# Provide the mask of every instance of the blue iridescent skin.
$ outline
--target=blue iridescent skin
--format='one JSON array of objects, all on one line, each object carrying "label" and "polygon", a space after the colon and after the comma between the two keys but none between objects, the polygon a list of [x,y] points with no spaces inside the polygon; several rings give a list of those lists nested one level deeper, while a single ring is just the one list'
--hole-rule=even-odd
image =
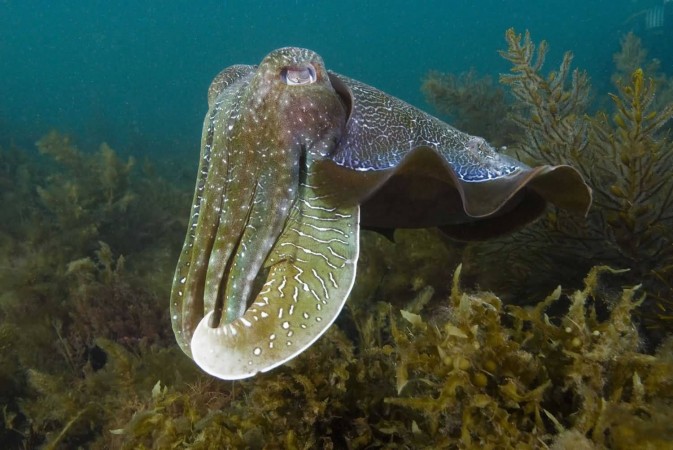
[{"label": "blue iridescent skin", "polygon": [[533,220],[548,202],[572,211],[585,214],[591,204],[591,192],[576,170],[568,166],[541,166],[532,168],[497,152],[482,138],[468,135],[400,100],[362,83],[328,71],[319,55],[309,50],[285,47],[270,53],[258,66],[230,66],[212,81],[208,96],[209,109],[204,124],[199,170],[188,231],[175,273],[171,298],[171,316],[176,339],[183,350],[206,372],[223,379],[243,379],[271,369],[297,356],[318,339],[338,316],[355,281],[360,228],[438,227],[451,236],[468,239],[483,239],[511,231]]}]

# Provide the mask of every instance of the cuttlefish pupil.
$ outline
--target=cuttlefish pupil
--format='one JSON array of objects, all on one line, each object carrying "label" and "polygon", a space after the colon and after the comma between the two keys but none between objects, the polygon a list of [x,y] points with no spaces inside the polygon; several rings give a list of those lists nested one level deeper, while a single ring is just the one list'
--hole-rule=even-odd
[{"label": "cuttlefish pupil", "polygon": [[315,68],[309,64],[304,67],[293,67],[285,68],[281,73],[281,78],[289,85],[302,85],[314,83],[316,80],[316,73]]}]

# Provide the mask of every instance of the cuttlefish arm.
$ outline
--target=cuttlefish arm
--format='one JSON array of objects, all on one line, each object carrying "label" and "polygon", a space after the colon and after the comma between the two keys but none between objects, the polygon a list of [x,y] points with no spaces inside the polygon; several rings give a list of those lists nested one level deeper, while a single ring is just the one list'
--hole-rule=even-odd
[{"label": "cuttlefish arm", "polygon": [[222,180],[227,172],[228,155],[224,149],[226,144],[222,121],[232,115],[234,109],[240,105],[240,98],[237,98],[241,87],[249,83],[249,78],[254,69],[250,66],[237,65],[229,67],[220,73],[212,82],[208,94],[209,111],[204,122],[198,172],[187,233],[175,272],[171,297],[171,317],[176,340],[184,352],[191,356],[190,343],[193,331],[204,316],[204,294],[206,270],[215,235],[218,229],[224,194]]},{"label": "cuttlefish arm", "polygon": [[349,207],[335,207],[323,202],[311,187],[310,172],[306,182],[300,184],[298,195],[283,232],[278,238],[265,264],[268,272],[265,282],[249,308],[236,320],[218,327],[210,326],[210,317],[214,312],[209,312],[196,328],[191,344],[193,358],[202,369],[219,378],[234,379],[249,377],[258,372],[265,372],[286,362],[305,350],[325,332],[340,313],[354,283],[359,249],[359,208],[356,204]]},{"label": "cuttlefish arm", "polygon": [[171,302],[173,328],[181,348],[207,372],[224,379],[244,378],[279,365],[301,352],[326,330],[338,314],[353,284],[358,250],[358,204],[332,206],[328,196],[313,193],[313,163],[330,152],[341,137],[345,123],[345,108],[332,87],[322,61],[318,55],[307,50],[288,48],[271,52],[258,67],[234,66],[216,77],[209,91],[209,109],[204,125],[200,165],[188,232],[174,277]]}]

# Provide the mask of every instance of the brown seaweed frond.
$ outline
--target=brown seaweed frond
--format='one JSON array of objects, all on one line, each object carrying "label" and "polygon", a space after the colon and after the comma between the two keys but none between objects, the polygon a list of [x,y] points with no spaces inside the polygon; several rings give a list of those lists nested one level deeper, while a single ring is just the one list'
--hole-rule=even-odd
[{"label": "brown seaweed frond", "polygon": [[[81,244],[90,245],[92,240],[96,239],[101,229],[118,220],[118,215],[123,214],[136,199],[131,187],[131,175],[135,165],[133,158],[123,161],[118,158],[113,150],[105,143],[101,144],[98,153],[88,154],[81,151],[73,144],[68,136],[53,131],[36,142],[40,153],[49,156],[61,166],[62,170],[52,172],[37,190],[43,205],[52,215],[58,228],[70,236],[71,245]],[[85,251],[90,250],[85,247],[74,251]]]},{"label": "brown seaweed frond", "polygon": [[611,118],[604,114],[599,114],[592,122],[592,155],[601,163],[592,165],[591,176],[595,183],[595,201],[598,213],[607,226],[606,237],[616,250],[623,266],[634,268],[634,276],[641,278],[652,300],[648,305],[656,304],[663,314],[659,316],[671,325],[669,317],[673,308],[673,289],[669,281],[673,276],[673,180],[670,175],[673,168],[673,144],[664,128],[673,119],[673,102],[658,110],[654,105],[656,88],[654,80],[646,78],[642,70],[638,69],[632,75],[630,84],[619,85],[619,95],[611,95],[616,110]]},{"label": "brown seaweed frond", "polygon": [[620,51],[613,54],[613,59],[615,66],[615,72],[611,75],[611,80],[614,86],[619,90],[623,85],[628,84],[633,73],[640,69],[652,79],[657,90],[657,94],[652,100],[652,110],[663,110],[668,104],[673,103],[673,81],[665,73],[661,72],[661,65],[659,59],[649,58],[647,49],[643,47],[641,39],[631,31],[621,38],[620,44]]},{"label": "brown seaweed frond", "polygon": [[124,346],[132,351],[154,345],[169,347],[174,341],[167,310],[162,299],[154,292],[148,291],[144,284],[134,283],[125,271],[123,255],[115,258],[108,244],[100,242],[100,247],[94,259],[87,257],[72,262],[68,265],[67,274],[69,283],[70,313],[71,324],[68,331],[68,342],[78,346],[78,354],[80,358],[86,358],[88,352],[95,344],[96,339],[103,338]]},{"label": "brown seaweed frond", "polygon": [[[505,37],[509,48],[500,54],[512,63],[511,74],[501,75],[501,81],[510,88],[516,103],[513,118],[524,131],[520,141],[511,146],[517,157],[533,165],[548,164],[553,165],[568,164],[577,168],[593,186],[587,167],[592,164],[586,157],[590,139],[589,124],[585,117],[590,88],[586,72],[571,68],[572,54],[565,52],[558,70],[547,73],[542,72],[548,49],[545,40],[536,46],[527,31],[523,36],[509,28]],[[580,281],[576,274],[589,269],[592,265],[606,262],[614,250],[597,245],[603,238],[601,218],[597,216],[595,228],[588,225],[584,218],[573,216],[552,206],[541,220],[508,237],[468,246],[464,260],[466,277],[474,282],[503,294],[509,300],[517,301],[552,289],[556,284],[575,285]]]},{"label": "brown seaweed frond", "polygon": [[[172,381],[157,383],[148,397],[148,388],[138,391],[142,404],[138,405],[132,417],[126,412],[125,421],[117,420],[112,434],[102,435],[98,443],[103,448],[115,447],[128,448],[171,448],[175,447],[200,448],[202,443],[208,443],[209,448],[314,448],[319,445],[342,447],[354,431],[343,425],[358,421],[358,407],[365,407],[375,396],[364,396],[364,373],[362,382],[352,381],[354,360],[352,345],[337,328],[332,328],[322,339],[288,366],[243,382],[226,382],[201,375],[186,385]],[[359,398],[353,397],[348,388],[361,393]],[[379,389],[371,386],[369,395]]]},{"label": "brown seaweed frond", "polygon": [[[608,446],[660,444],[673,438],[665,423],[673,411],[667,406],[657,412],[647,406],[670,398],[671,393],[664,393],[672,383],[661,378],[666,371],[673,369],[671,358],[660,359],[640,353],[641,340],[631,317],[644,297],[638,288],[626,289],[616,296],[605,297],[600,278],[615,271],[605,267],[596,267],[586,276],[584,289],[572,293],[566,313],[552,320],[549,316],[565,298],[560,287],[534,307],[505,307],[495,295],[483,292],[465,293],[459,286],[459,268],[456,274],[450,301],[451,313],[440,323],[432,325],[419,315],[403,311],[400,318],[392,322],[391,332],[395,341],[397,396],[387,397],[386,403],[407,409],[406,419],[409,429],[428,436],[432,442],[457,443],[463,447],[510,448],[523,445],[537,447],[544,443],[551,446],[566,430],[573,430],[595,445]],[[597,305],[603,302],[609,303],[609,314],[599,313]],[[645,409],[651,421],[649,425],[638,416]]]},{"label": "brown seaweed frond", "polygon": [[529,160],[542,161],[549,164],[569,163],[576,160],[587,144],[587,128],[583,117],[589,98],[589,81],[586,72],[575,69],[571,71],[572,53],[566,52],[557,71],[550,71],[546,77],[540,74],[547,52],[547,43],[543,41],[536,47],[527,31],[523,37],[510,28],[505,34],[509,50],[500,52],[501,56],[512,63],[511,74],[501,75],[500,81],[509,87],[517,102],[513,119],[525,132],[525,139],[516,146],[516,151],[523,153]]},{"label": "brown seaweed frond", "polygon": [[[180,360],[179,350],[147,349],[137,355],[131,354],[124,347],[104,339],[98,339],[96,345],[107,357],[103,368],[87,365],[81,376],[73,377],[62,374],[51,374],[33,369],[28,370],[30,393],[21,403],[21,412],[31,419],[26,432],[42,438],[42,448],[75,448],[81,446],[89,448],[114,448],[109,445],[97,445],[96,441],[121,425],[119,419],[123,417],[127,420],[148,401],[152,386],[157,384],[158,375],[164,383],[175,383],[183,377],[192,378],[197,374],[184,360]],[[183,374],[177,373],[178,368]],[[181,412],[174,410],[177,415]]]},{"label": "brown seaweed frond", "polygon": [[[92,342],[99,359],[89,358],[75,370],[56,374],[31,366],[19,411],[27,420],[10,425],[44,446],[103,448],[467,448],[480,445],[489,448],[537,447],[584,439],[594,444],[615,447],[617,443],[652,445],[668,440],[673,388],[669,375],[673,367],[669,343],[654,356],[640,353],[641,340],[631,320],[642,297],[640,289],[605,289],[599,275],[613,276],[608,268],[596,268],[586,278],[585,288],[571,295],[571,306],[559,314],[558,305],[566,300],[559,287],[535,308],[506,307],[496,295],[486,292],[467,292],[461,288],[460,270],[455,272],[450,292],[433,297],[433,287],[440,277],[435,269],[417,264],[437,251],[438,243],[410,232],[397,234],[398,243],[382,246],[375,240],[368,246],[370,259],[384,260],[379,269],[361,271],[365,288],[348,301],[351,315],[344,315],[312,347],[286,365],[242,382],[224,382],[205,375],[175,346],[131,345],[110,331],[140,329],[146,324],[136,322],[131,310],[134,298],[124,299],[114,294],[128,276],[120,259],[101,243],[95,257],[70,265],[68,296],[92,299],[77,315],[77,321],[92,323],[95,331],[114,340],[97,338]],[[17,342],[10,329],[5,340],[0,326],[0,350],[5,342]],[[131,319],[128,324],[116,324],[117,316]],[[118,303],[120,307],[93,303],[99,295],[102,303]],[[83,317],[87,311],[96,316],[101,311],[99,319]],[[20,356],[3,354],[4,362]],[[404,287],[402,272],[408,276]]]},{"label": "brown seaweed frond", "polygon": [[[605,297],[598,275],[615,272],[599,266],[587,275],[584,289],[574,292],[567,313],[550,320],[550,313],[564,298],[559,287],[534,308],[504,307],[499,298],[488,292],[465,292],[460,286],[460,268],[455,273],[451,295],[441,301],[449,312],[429,321],[427,307],[415,312],[361,304],[353,305],[355,317],[367,310],[373,315],[379,338],[369,341],[369,347],[354,348],[350,339],[335,326],[309,350],[284,367],[242,382],[226,382],[198,377],[185,384],[163,381],[151,387],[122,380],[138,377],[142,362],[152,362],[153,355],[144,355],[142,360],[126,354],[123,348],[101,343],[115,363],[108,369],[122,378],[109,378],[133,403],[108,423],[94,445],[101,448],[203,448],[204,441],[215,447],[286,448],[359,448],[474,447],[498,448],[531,447],[583,439],[595,445],[613,447],[620,443],[652,445],[671,439],[667,421],[671,416],[671,380],[666,375],[673,367],[673,360],[663,346],[658,357],[640,354],[640,338],[630,319],[642,296],[637,288],[623,290],[615,296]],[[598,302],[610,304],[608,314],[598,314]]]},{"label": "brown seaweed frond", "polygon": [[[545,354],[545,371],[555,389],[548,393],[565,398],[566,406],[556,410],[551,409],[548,403],[545,413],[549,418],[553,416],[560,430],[573,429],[590,438],[594,445],[616,448],[644,445],[658,446],[671,441],[673,436],[663,424],[671,412],[662,410],[660,414],[653,414],[646,403],[658,404],[668,383],[660,384],[662,371],[670,370],[670,358],[660,358],[640,353],[642,341],[633,322],[633,315],[645,297],[639,286],[623,289],[621,293],[614,296],[605,297],[600,275],[615,271],[604,266],[593,268],[585,279],[585,288],[570,295],[568,311],[559,321],[551,321],[547,314],[559,298],[560,288],[547,300],[533,308],[511,307],[511,313],[515,320],[515,327],[525,334],[530,330],[524,348],[528,350],[542,348],[540,355]],[[607,318],[598,310],[602,302],[608,303],[609,314]],[[644,420],[639,415],[644,409],[648,411]]]},{"label": "brown seaweed frond", "polygon": [[642,70],[638,69],[632,74],[631,83],[619,86],[621,95],[610,94],[616,109],[611,121],[603,112],[592,123],[592,149],[595,160],[600,160],[602,164],[593,166],[591,174],[596,183],[596,205],[605,215],[615,234],[615,238],[620,247],[629,254],[637,253],[644,242],[650,241],[654,231],[665,227],[672,218],[671,209],[673,205],[673,184],[670,180],[670,169],[673,165],[673,153],[670,140],[657,132],[673,117],[673,103],[660,111],[651,108],[655,93],[654,80],[646,80]]},{"label": "brown seaweed frond", "polygon": [[[176,250],[169,244],[182,238],[190,193],[169,183],[158,175],[139,170],[131,158],[121,158],[105,143],[94,154],[79,150],[67,136],[53,132],[39,141],[40,156],[24,151],[0,151],[0,197],[5,204],[1,213],[4,225],[0,231],[0,314],[0,334],[12,329],[12,346],[3,348],[1,377],[10,376],[0,391],[12,396],[4,401],[5,427],[0,427],[0,442],[11,442],[22,434],[25,447],[77,447],[102,430],[98,427],[123,403],[123,398],[109,398],[100,407],[94,403],[115,389],[101,380],[102,369],[115,357],[96,343],[105,337],[136,355],[162,353],[157,348],[174,343],[164,299],[168,294]],[[160,370],[154,366],[152,378],[172,365],[163,359]],[[90,381],[97,386],[83,387]]]},{"label": "brown seaweed frond", "polygon": [[617,86],[629,77],[632,73],[641,68],[647,73],[653,74],[659,71],[660,64],[657,60],[647,60],[648,51],[642,45],[641,39],[633,32],[629,32],[620,39],[620,51],[613,55],[613,59],[615,71],[611,77],[612,82]]},{"label": "brown seaweed frond", "polygon": [[[594,190],[594,205],[587,218],[574,217],[551,207],[539,222],[507,238],[472,246],[468,249],[466,266],[469,272],[481,271],[479,282],[504,293],[516,278],[527,288],[538,292],[560,281],[572,285],[579,266],[602,264],[632,269],[622,276],[623,282],[631,285],[642,284],[649,298],[641,309],[651,316],[648,311],[659,310],[658,318],[672,317],[673,290],[669,281],[673,273],[673,180],[669,175],[673,167],[673,144],[668,136],[667,127],[673,114],[673,105],[658,106],[657,84],[640,69],[635,70],[627,82],[620,83],[618,93],[610,95],[613,114],[600,112],[593,118],[586,117],[581,101],[569,100],[574,105],[568,116],[554,116],[559,107],[542,95],[531,94],[550,92],[549,81],[558,79],[558,75],[545,76],[539,73],[546,50],[546,45],[533,58],[535,46],[527,35],[523,39],[510,30],[507,34],[509,50],[503,55],[513,62],[513,75],[504,78],[519,94],[517,98],[551,126],[542,126],[535,119],[529,123],[525,141],[518,145],[537,163],[569,163],[579,170]],[[557,145],[560,137],[557,130],[576,122],[581,116],[583,140],[580,152],[572,149],[573,133],[568,132],[568,146]],[[569,73],[569,57],[566,53],[559,73]],[[587,86],[579,90],[574,86],[566,98],[571,99]],[[670,328],[670,318],[659,322]],[[544,151],[553,147],[553,153]]]},{"label": "brown seaweed frond", "polygon": [[57,164],[40,183],[37,189],[42,206],[47,209],[52,226],[66,237],[76,257],[93,251],[100,240],[107,242],[113,249],[127,255],[171,232],[177,240],[183,225],[185,214],[180,214],[181,209],[189,205],[188,194],[154,173],[150,165],[138,166],[132,156],[124,160],[106,142],[100,145],[97,152],[90,153],[80,150],[67,135],[52,131],[36,143],[40,153],[53,159]]}]

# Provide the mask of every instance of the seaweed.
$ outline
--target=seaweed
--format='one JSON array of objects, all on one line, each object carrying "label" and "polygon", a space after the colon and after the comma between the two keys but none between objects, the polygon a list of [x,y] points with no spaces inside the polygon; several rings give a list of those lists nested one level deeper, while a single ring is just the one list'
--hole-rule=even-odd
[{"label": "seaweed", "polygon": [[[525,130],[520,140],[508,148],[516,157],[530,164],[569,164],[577,168],[594,187],[586,159],[591,136],[586,114],[590,93],[589,79],[585,72],[571,69],[572,54],[566,51],[558,68],[545,75],[540,73],[545,63],[548,47],[543,40],[537,47],[526,32],[523,36],[511,29],[505,34],[509,50],[500,52],[502,56],[512,63],[511,74],[501,75],[501,81],[510,87],[515,102],[513,120]],[[602,224],[592,228],[584,218],[574,216],[550,207],[544,216],[535,223],[508,237],[472,245],[467,249],[464,263],[467,278],[505,295],[508,299],[527,298],[547,292],[559,283],[571,286],[579,284],[580,274],[597,264],[606,264],[605,257],[606,249],[592,243],[602,240]],[[531,276],[534,271],[540,276]]]},{"label": "seaweed", "polygon": [[60,170],[53,171],[46,178],[46,182],[37,188],[41,203],[48,211],[53,221],[68,242],[86,246],[72,249],[74,253],[92,253],[101,239],[121,254],[129,255],[137,248],[149,247],[168,233],[175,233],[183,224],[182,214],[175,207],[167,208],[161,207],[176,204],[188,204],[187,195],[163,179],[153,175],[151,166],[145,165],[138,169],[134,158],[130,157],[124,162],[106,143],[102,143],[96,153],[87,153],[80,151],[68,136],[52,131],[36,143],[41,154],[51,157]]},{"label": "seaweed", "polygon": [[[643,297],[639,288],[617,288],[618,275],[602,268],[590,272],[584,289],[566,297],[560,287],[535,307],[506,306],[497,295],[483,291],[465,292],[460,286],[460,268],[450,277],[462,254],[462,247],[450,247],[437,231],[397,231],[393,243],[374,233],[364,233],[358,285],[348,303],[347,311],[314,346],[284,366],[242,382],[218,381],[203,373],[173,344],[160,289],[153,286],[156,276],[143,271],[144,264],[131,265],[109,245],[97,240],[94,252],[77,257],[67,249],[91,247],[91,243],[64,248],[57,261],[69,260],[43,288],[44,296],[13,283],[2,304],[3,322],[0,345],[6,378],[3,438],[25,448],[223,448],[362,448],[513,447],[562,446],[572,442],[618,448],[623,443],[662,444],[671,442],[667,426],[671,415],[671,339],[666,340],[654,356],[642,352],[640,335],[631,320]],[[148,258],[157,253],[152,246],[137,249],[129,257]],[[571,303],[564,314],[556,311],[569,297]],[[54,271],[52,263],[36,266],[41,271]]]},{"label": "seaweed", "polygon": [[[402,312],[402,316],[409,322],[404,332],[394,326],[392,332],[398,347],[397,383],[402,395],[386,401],[416,411],[415,426],[435,439],[440,435],[464,447],[509,448],[522,445],[532,448],[542,442],[551,443],[561,431],[572,430],[600,446],[619,448],[640,438],[639,444],[670,442],[673,437],[664,424],[671,413],[670,404],[658,411],[643,406],[649,402],[670,401],[669,394],[664,394],[670,382],[658,383],[671,368],[670,357],[659,359],[638,353],[640,342],[637,330],[631,322],[631,314],[642,299],[637,289],[624,289],[620,297],[602,300],[610,302],[610,314],[601,320],[595,306],[595,299],[602,297],[598,291],[598,275],[610,269],[596,266],[586,277],[584,289],[573,293],[569,310],[556,324],[550,321],[547,313],[562,297],[560,287],[534,307],[504,307],[500,299],[490,293],[465,293],[459,287],[460,266],[455,275],[447,319],[431,325],[418,316]],[[644,408],[653,419],[649,424],[635,419]],[[655,425],[656,432],[648,438],[646,429]],[[631,434],[628,442],[617,440]],[[507,318],[511,318],[511,326],[506,326]],[[622,421],[615,411],[623,413]]]},{"label": "seaweed", "polygon": [[[620,277],[624,283],[633,285],[641,283],[648,297],[640,309],[649,325],[669,331],[673,293],[669,281],[673,264],[673,217],[670,213],[673,199],[673,181],[668,175],[673,167],[673,147],[666,128],[673,116],[673,103],[658,109],[655,104],[656,82],[637,68],[627,81],[618,83],[618,94],[610,94],[613,113],[598,112],[592,117],[588,115],[589,84],[585,73],[570,69],[571,54],[565,54],[558,70],[543,76],[541,72],[547,48],[543,41],[537,49],[527,33],[523,37],[510,30],[506,34],[509,48],[501,54],[513,64],[512,73],[501,77],[501,81],[511,87],[516,103],[514,120],[525,128],[525,138],[508,148],[518,156],[536,164],[570,164],[579,169],[594,189],[594,205],[587,218],[575,217],[552,208],[535,224],[506,238],[470,246],[466,252],[465,265],[468,276],[490,289],[520,297],[549,290],[555,284],[576,285],[578,273],[594,265],[606,264],[631,270]],[[624,54],[634,53],[630,45],[624,49]],[[664,335],[651,336],[655,342]],[[525,287],[518,292],[516,285]],[[633,41],[628,37],[624,45]]]},{"label": "seaweed", "polygon": [[648,58],[648,51],[642,45],[641,39],[634,32],[629,32],[621,38],[621,47],[620,51],[614,54],[613,59],[615,66],[615,70],[611,77],[612,84],[617,88],[636,71],[640,68],[645,73],[653,80],[658,92],[656,97],[652,99],[652,110],[663,110],[668,104],[673,103],[673,84],[669,78],[660,69],[660,62],[658,59]]},{"label": "seaweed", "polygon": [[[37,142],[40,154],[50,159],[34,162],[26,156],[22,166],[7,172],[10,189],[3,196],[16,199],[7,208],[15,220],[7,220],[2,235],[3,268],[0,278],[4,289],[0,301],[0,318],[10,318],[21,327],[27,346],[53,348],[52,357],[40,361],[45,367],[51,364],[58,366],[63,362],[56,355],[63,351],[60,336],[66,343],[78,323],[83,323],[75,313],[77,306],[109,299],[105,307],[109,308],[97,322],[111,324],[109,317],[115,311],[132,311],[131,302],[150,304],[162,314],[148,312],[144,320],[158,322],[164,328],[165,311],[159,300],[161,294],[167,295],[167,284],[172,272],[174,254],[167,250],[167,243],[178,239],[184,225],[180,212],[185,206],[176,207],[175,198],[188,199],[188,194],[171,186],[159,177],[137,172],[132,157],[123,162],[109,146],[102,144],[97,153],[86,153],[79,150],[67,136],[52,132]],[[133,271],[127,276],[116,276],[123,266],[122,261],[130,262]],[[124,255],[114,269],[110,254],[113,250]],[[88,311],[80,316],[96,317],[96,307],[85,306]],[[91,335],[108,336],[99,329],[92,329]],[[39,352],[26,352],[25,358],[30,358]],[[49,324],[46,333],[40,321]]]},{"label": "seaweed", "polygon": [[545,62],[548,47],[544,40],[536,47],[527,32],[524,36],[518,35],[510,28],[505,35],[509,46],[508,50],[499,53],[512,64],[511,74],[502,74],[499,81],[509,87],[516,101],[514,109],[513,120],[525,131],[525,135],[516,147],[518,152],[537,162],[543,161],[549,164],[557,164],[563,162],[575,161],[587,146],[587,128],[583,115],[589,100],[589,81],[586,73],[575,69],[571,71],[572,53],[566,52],[558,69],[544,77],[539,73]]},{"label": "seaweed", "polygon": [[[535,307],[505,306],[496,295],[486,292],[465,292],[460,286],[460,267],[455,271],[451,293],[440,302],[443,313],[428,307],[418,307],[418,298],[409,298],[410,310],[393,308],[385,302],[373,303],[362,297],[349,306],[357,336],[349,337],[335,325],[315,345],[287,365],[243,382],[226,382],[199,375],[185,383],[161,380],[142,388],[130,380],[116,388],[132,406],[125,403],[93,444],[92,448],[316,448],[474,448],[537,448],[542,444],[559,448],[567,442],[582,442],[595,448],[626,448],[633,445],[668,445],[673,439],[668,424],[673,412],[672,386],[668,374],[673,368],[670,340],[663,344],[656,356],[640,353],[641,341],[631,315],[643,298],[639,288],[626,288],[615,296],[603,296],[598,276],[615,272],[605,267],[596,267],[586,276],[584,289],[573,292],[567,313],[553,322],[547,315],[556,303],[565,301],[560,286]],[[125,380],[154,357],[129,358],[122,346],[108,351],[117,366],[137,369],[124,369]],[[608,303],[608,315],[599,314],[597,301]]]},{"label": "seaweed", "polygon": [[[176,383],[196,375],[190,364],[180,359],[179,350],[146,348],[134,355],[120,345],[101,338],[95,343],[107,356],[107,361],[103,368],[96,369],[90,364],[85,365],[80,376],[73,377],[69,372],[49,373],[33,369],[28,370],[29,394],[21,403],[21,411],[31,420],[24,434],[32,436],[35,444],[40,444],[42,448],[72,448],[85,445],[89,448],[110,448],[106,446],[97,447],[96,441],[108,434],[111,427],[118,423],[119,417],[127,417],[141,405],[142,399],[139,393],[145,391],[150,392],[159,373],[166,382]],[[175,370],[166,370],[169,366]]]},{"label": "seaweed", "polygon": [[[75,395],[67,390],[76,389],[107,362],[107,353],[95,343],[102,337],[118,342],[134,353],[173,343],[167,311],[161,299],[167,295],[176,250],[172,252],[168,243],[178,239],[183,231],[188,192],[173,186],[157,175],[138,170],[131,157],[124,162],[104,143],[96,154],[80,151],[67,136],[53,132],[38,141],[39,156],[18,149],[0,150],[0,179],[3,186],[3,225],[0,231],[1,283],[0,306],[3,390],[2,399],[5,422],[0,434],[29,447],[53,438],[50,433],[67,428],[67,432],[53,442],[88,440],[104,420],[94,409],[82,407],[84,401],[93,402],[104,393],[81,389],[81,401],[68,403],[63,398],[47,399],[50,386],[55,396]],[[95,429],[83,430],[74,419],[81,412],[82,423],[97,423]],[[113,249],[103,241],[114,244],[116,252],[123,251],[124,256],[113,257]],[[64,404],[58,408],[47,401]],[[45,417],[36,413],[44,408]]]}]

